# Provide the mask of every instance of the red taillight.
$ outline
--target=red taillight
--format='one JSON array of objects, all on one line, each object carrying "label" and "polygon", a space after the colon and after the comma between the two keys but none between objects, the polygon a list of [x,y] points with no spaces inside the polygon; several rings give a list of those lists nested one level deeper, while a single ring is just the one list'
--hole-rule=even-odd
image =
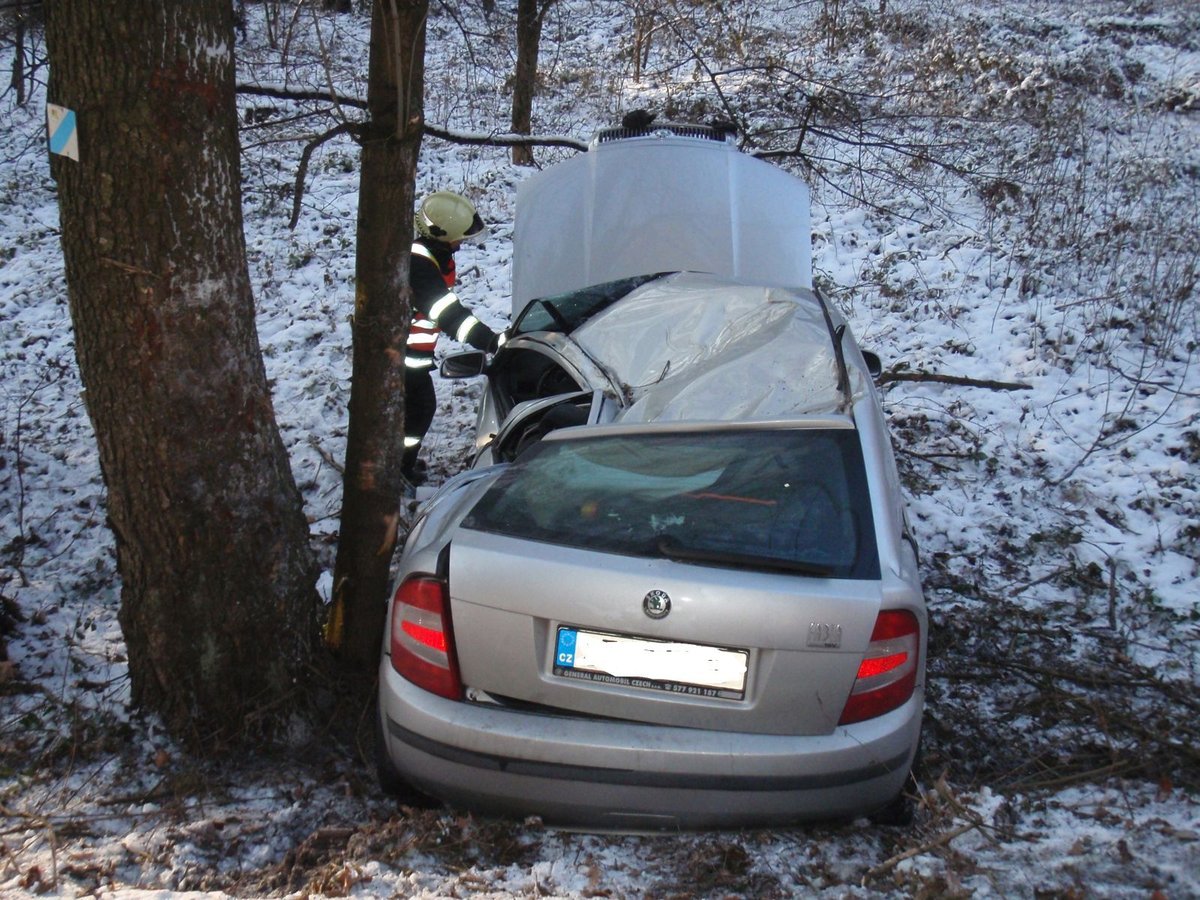
[{"label": "red taillight", "polygon": [[852,692],[843,710],[839,724],[845,725],[876,717],[899,707],[909,700],[914,692],[919,665],[920,628],[916,615],[906,610],[886,610],[879,613],[867,651],[860,665]]},{"label": "red taillight", "polygon": [[425,690],[453,700],[462,700],[463,689],[458,669],[454,645],[447,586],[445,581],[427,576],[414,576],[407,579],[398,587],[392,604],[390,649],[392,667],[402,676]]}]

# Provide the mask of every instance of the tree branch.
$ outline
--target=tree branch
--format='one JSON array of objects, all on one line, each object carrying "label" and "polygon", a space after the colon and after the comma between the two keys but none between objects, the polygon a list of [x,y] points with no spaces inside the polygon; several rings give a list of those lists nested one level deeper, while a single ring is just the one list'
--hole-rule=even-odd
[{"label": "tree branch", "polygon": [[348,133],[355,135],[360,129],[358,125],[350,122],[342,122],[333,128],[318,136],[306,144],[302,152],[297,169],[293,194],[293,205],[292,212],[289,222],[289,229],[294,230],[298,222],[300,215],[305,183],[305,179],[312,153],[320,146],[326,142],[341,134]]},{"label": "tree branch", "polygon": [[560,147],[584,152],[588,150],[588,143],[568,136],[533,136],[510,133],[506,134],[467,134],[448,130],[425,124],[424,129],[425,134],[448,142],[463,145],[506,147],[515,145]]},{"label": "tree branch", "polygon": [[250,96],[259,96],[286,100],[309,101],[328,101],[340,105],[364,110],[368,108],[366,101],[360,98],[343,95],[331,90],[299,90],[258,85],[238,84],[235,91],[239,94]]},{"label": "tree branch", "polygon": [[[455,144],[473,146],[509,147],[515,145],[560,147],[580,151],[587,151],[588,143],[568,136],[537,136],[514,134],[469,134],[436,127],[426,123],[423,127],[426,135]],[[326,101],[347,107],[364,110],[368,107],[364,100],[330,91],[299,90],[257,85],[239,84],[236,90],[239,94],[297,101]]]},{"label": "tree branch", "polygon": [[999,391],[1031,390],[1033,386],[1029,384],[976,379],[966,377],[919,371],[907,372],[888,371],[883,373],[876,379],[879,384],[898,382],[933,382],[961,386],[976,387]]}]

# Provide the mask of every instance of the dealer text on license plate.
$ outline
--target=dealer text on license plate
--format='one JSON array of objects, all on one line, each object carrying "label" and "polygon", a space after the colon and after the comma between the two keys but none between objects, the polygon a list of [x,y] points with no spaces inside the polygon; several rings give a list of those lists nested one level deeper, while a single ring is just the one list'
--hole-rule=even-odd
[{"label": "dealer text on license plate", "polygon": [[553,674],[557,676],[627,686],[667,691],[687,695],[741,700],[745,695],[749,653],[745,650],[633,637],[558,626]]}]

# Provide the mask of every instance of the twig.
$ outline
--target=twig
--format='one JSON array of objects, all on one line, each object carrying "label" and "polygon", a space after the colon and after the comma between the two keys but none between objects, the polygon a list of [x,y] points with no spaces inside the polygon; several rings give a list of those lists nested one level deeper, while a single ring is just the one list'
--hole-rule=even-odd
[{"label": "twig", "polygon": [[1028,779],[1019,779],[1007,783],[1004,789],[1023,792],[1044,791],[1052,791],[1065,786],[1081,782],[1092,782],[1113,777],[1145,764],[1144,760],[1125,758],[1115,762],[1081,772],[1065,774],[1043,780],[1035,780],[1032,776]]},{"label": "twig", "polygon": [[1050,581],[1064,573],[1070,570],[1070,566],[1061,566],[1040,577],[1016,586],[1010,590],[1010,595],[1014,597],[1033,587]]},{"label": "twig", "polygon": [[973,454],[969,452],[950,452],[922,453],[903,446],[897,448],[898,452],[904,455],[923,460],[944,471],[949,471],[952,467],[937,461],[941,458],[962,459],[968,460],[974,458]]},{"label": "twig", "polygon": [[49,888],[57,892],[58,886],[58,871],[57,856],[58,844],[54,830],[48,819],[45,824],[45,828],[50,851],[51,878]]},{"label": "twig", "polygon": [[[44,885],[45,890],[58,890],[58,870],[57,857],[58,843],[51,819],[44,816],[16,811],[0,804],[0,814],[15,819],[24,819],[30,824],[24,828],[16,827],[4,833],[11,834],[34,831],[39,828],[44,829],[47,842],[50,849],[50,881],[48,885]],[[1,842],[0,847],[4,848],[8,854],[14,867],[19,873],[20,869],[16,862],[15,855]],[[26,847],[30,846],[27,841]]]},{"label": "twig", "polygon": [[310,435],[308,439],[309,444],[316,450],[321,457],[341,475],[345,474],[344,468],[321,444],[318,438],[314,435]]},{"label": "twig", "polygon": [[20,875],[20,868],[16,861],[15,855],[12,850],[8,847],[6,842],[0,841],[0,851],[4,854],[3,859],[4,867],[13,875]]},{"label": "twig", "polygon": [[986,831],[989,827],[979,814],[963,805],[951,790],[947,782],[945,772],[938,779],[934,787],[935,791],[954,811],[960,817],[966,819],[981,831],[989,842],[996,844],[995,839]]},{"label": "twig", "polygon": [[958,837],[981,826],[981,822],[968,822],[941,834],[920,845],[911,848],[886,860],[868,871],[863,877],[861,886],[866,887],[870,881],[890,871],[902,862],[948,844]]}]

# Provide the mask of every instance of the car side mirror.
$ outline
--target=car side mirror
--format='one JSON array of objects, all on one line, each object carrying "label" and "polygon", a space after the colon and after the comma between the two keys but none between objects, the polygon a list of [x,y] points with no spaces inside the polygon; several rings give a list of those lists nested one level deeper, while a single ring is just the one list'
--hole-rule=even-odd
[{"label": "car side mirror", "polygon": [[873,352],[864,350],[862,355],[868,371],[873,379],[878,379],[882,373],[883,369],[881,358]]},{"label": "car side mirror", "polygon": [[443,361],[439,370],[442,377],[449,379],[461,379],[475,377],[486,373],[487,367],[487,354],[480,350],[473,350],[453,354],[446,357]]}]

